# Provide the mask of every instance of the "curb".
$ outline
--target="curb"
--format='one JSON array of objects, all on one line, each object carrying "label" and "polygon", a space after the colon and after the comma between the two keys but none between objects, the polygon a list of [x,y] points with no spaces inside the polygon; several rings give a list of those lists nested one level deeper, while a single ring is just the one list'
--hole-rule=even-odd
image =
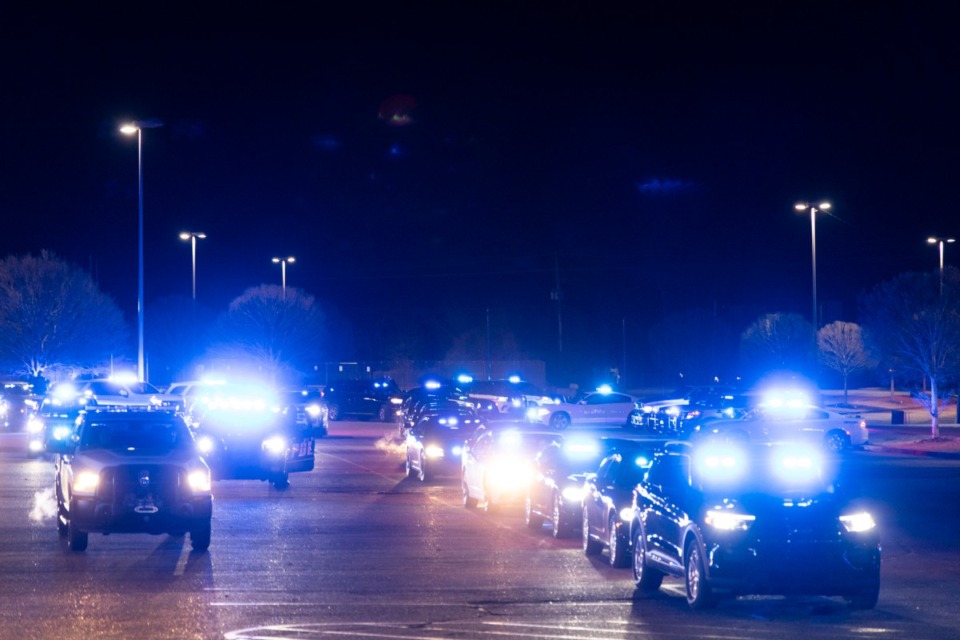
[{"label": "curb", "polygon": [[932,451],[902,447],[878,445],[869,445],[874,450],[885,453],[893,453],[903,455],[908,455],[922,457],[927,457],[952,460],[960,460],[960,452],[954,452]]}]

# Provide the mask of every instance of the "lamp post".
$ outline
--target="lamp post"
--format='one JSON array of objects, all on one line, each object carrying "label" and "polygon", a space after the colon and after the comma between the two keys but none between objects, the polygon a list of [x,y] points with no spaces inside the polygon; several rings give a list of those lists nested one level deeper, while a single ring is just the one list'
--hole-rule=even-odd
[{"label": "lamp post", "polygon": [[286,267],[287,263],[294,263],[296,259],[292,256],[289,256],[285,258],[280,258],[276,257],[272,258],[272,262],[281,264],[282,278],[282,296],[285,300],[286,279]]},{"label": "lamp post", "polygon": [[207,237],[204,232],[192,232],[184,231],[179,234],[180,239],[185,241],[189,240],[191,242],[192,258],[192,297],[195,302],[196,299],[196,243],[197,239],[203,239]]},{"label": "lamp post", "polygon": [[819,326],[817,299],[816,246],[816,225],[815,227],[816,213],[819,211],[828,211],[831,207],[831,203],[825,201],[815,205],[805,202],[798,203],[794,206],[796,210],[802,212],[809,210],[811,223],[812,275],[812,321],[815,332]]},{"label": "lamp post", "polygon": [[146,380],[144,349],[144,317],[143,312],[144,300],[144,234],[143,201],[142,141],[142,129],[162,127],[162,122],[155,119],[148,119],[125,124],[120,127],[120,132],[126,135],[137,134],[138,153],[138,290],[137,312],[138,316],[138,380]]},{"label": "lamp post", "polygon": [[939,281],[940,295],[942,295],[944,275],[944,243],[952,243],[956,242],[955,238],[947,238],[929,237],[927,240],[928,244],[939,244]]}]

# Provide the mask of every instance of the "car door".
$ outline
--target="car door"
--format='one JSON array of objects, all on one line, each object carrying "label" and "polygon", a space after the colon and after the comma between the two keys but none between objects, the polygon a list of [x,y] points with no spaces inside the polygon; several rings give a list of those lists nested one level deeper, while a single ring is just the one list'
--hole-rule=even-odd
[{"label": "car door", "polygon": [[643,505],[638,504],[648,554],[652,560],[670,568],[673,572],[678,572],[683,565],[683,536],[685,524],[689,520],[683,506],[690,488],[689,469],[689,457],[685,455],[667,454],[657,458],[641,485],[638,495],[645,498]]},{"label": "car door", "polygon": [[608,528],[607,524],[608,516],[611,506],[610,496],[615,488],[615,482],[622,460],[621,454],[614,454],[605,459],[599,467],[591,495],[585,497],[588,520],[591,535],[603,541],[607,540]]}]

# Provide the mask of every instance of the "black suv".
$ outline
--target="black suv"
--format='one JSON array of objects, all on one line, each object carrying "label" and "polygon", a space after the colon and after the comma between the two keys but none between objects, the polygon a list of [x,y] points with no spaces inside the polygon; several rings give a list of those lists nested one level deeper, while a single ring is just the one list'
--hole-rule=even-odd
[{"label": "black suv", "polygon": [[384,422],[398,420],[404,395],[394,381],[388,377],[370,380],[343,380],[328,384],[323,391],[323,397],[327,407],[329,421],[337,421],[349,416],[369,419],[374,418]]},{"label": "black suv", "polygon": [[821,453],[808,446],[785,443],[742,445],[707,443],[697,447],[678,446],[657,457],[643,481],[635,489],[631,528],[634,580],[640,591],[656,591],[666,575],[684,578],[687,602],[694,610],[712,606],[720,595],[734,596],[752,594],[844,596],[852,608],[874,608],[879,592],[881,554],[874,520],[867,511],[857,508],[820,458]]},{"label": "black suv", "polygon": [[122,411],[89,410],[81,412],[73,436],[60,440],[52,438],[47,442],[48,450],[57,453],[55,483],[58,533],[66,537],[71,551],[83,551],[88,546],[88,532],[117,533],[183,534],[189,532],[193,550],[204,551],[210,545],[212,506],[210,470],[198,454],[195,441],[183,418],[171,412],[144,410]]}]

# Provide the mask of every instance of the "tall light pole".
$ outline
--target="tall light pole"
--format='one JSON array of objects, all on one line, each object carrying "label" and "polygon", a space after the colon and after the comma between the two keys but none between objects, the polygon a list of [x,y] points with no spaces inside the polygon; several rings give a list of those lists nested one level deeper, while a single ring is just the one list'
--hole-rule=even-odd
[{"label": "tall light pole", "polygon": [[816,213],[819,211],[828,211],[831,207],[831,203],[825,201],[815,205],[805,202],[795,204],[795,210],[802,212],[809,210],[811,222],[812,275],[812,321],[815,332],[819,327],[819,323],[817,299],[817,282],[816,259],[816,225],[815,227]]},{"label": "tall light pole", "polygon": [[944,275],[944,243],[952,243],[956,242],[955,238],[947,238],[930,237],[926,240],[930,244],[939,244],[939,282],[940,294],[942,295]]},{"label": "tall light pole", "polygon": [[142,129],[162,127],[162,122],[154,119],[130,122],[121,126],[120,131],[126,135],[137,134],[138,150],[138,229],[138,299],[137,303],[138,321],[138,377],[141,381],[146,379],[144,350],[144,317],[143,313],[144,301],[144,237],[142,147]]},{"label": "tall light pole", "polygon": [[203,239],[207,237],[204,232],[192,232],[184,231],[179,234],[180,239],[185,241],[189,240],[191,242],[192,258],[192,297],[195,302],[196,299],[196,243],[197,239]]},{"label": "tall light pole", "polygon": [[281,264],[282,276],[282,296],[285,300],[286,279],[286,267],[287,263],[294,263],[296,259],[292,256],[289,256],[285,258],[280,258],[276,257],[272,258],[272,262]]}]

